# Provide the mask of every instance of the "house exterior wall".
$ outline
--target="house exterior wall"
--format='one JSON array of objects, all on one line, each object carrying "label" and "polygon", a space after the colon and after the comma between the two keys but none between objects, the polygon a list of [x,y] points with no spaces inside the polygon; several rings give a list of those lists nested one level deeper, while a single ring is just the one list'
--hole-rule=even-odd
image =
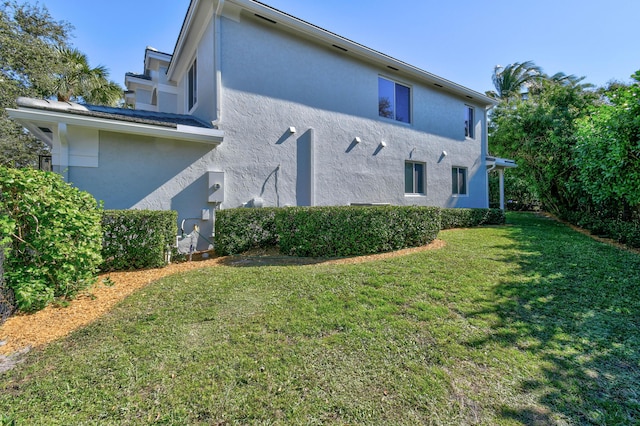
[{"label": "house exterior wall", "polygon": [[[222,118],[221,129],[225,131],[225,140],[213,153],[210,168],[226,172],[224,208],[236,207],[260,197],[266,206],[301,205],[342,205],[352,203],[386,203],[402,205],[428,205],[466,207],[487,207],[483,135],[485,110],[476,104],[475,140],[466,139],[464,133],[465,100],[395,75],[393,71],[364,63],[333,50],[273,29],[269,24],[241,15],[233,19],[221,18]],[[389,78],[412,88],[413,124],[401,123],[378,117],[378,76]],[[404,166],[406,160],[426,163],[427,189],[425,196],[404,195]],[[451,166],[468,168],[468,196],[453,197],[451,192]],[[213,98],[214,80],[207,75],[206,81],[199,80],[199,104],[194,114],[202,116],[208,108],[202,104]],[[198,47],[198,63],[208,64],[211,31],[207,31],[206,42]],[[295,127],[297,132],[290,135],[288,127]],[[308,169],[312,165],[315,172],[312,177]],[[356,136],[363,142],[354,144]],[[382,140],[388,146],[380,147]]]}]

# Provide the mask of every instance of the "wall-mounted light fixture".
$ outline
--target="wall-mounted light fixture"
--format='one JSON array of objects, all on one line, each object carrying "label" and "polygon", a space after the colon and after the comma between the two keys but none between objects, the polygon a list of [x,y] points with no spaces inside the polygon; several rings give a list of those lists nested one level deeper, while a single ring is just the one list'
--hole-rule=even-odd
[{"label": "wall-mounted light fixture", "polygon": [[442,153],[442,157],[446,157],[448,154],[447,152],[443,150]]},{"label": "wall-mounted light fixture", "polygon": [[357,144],[360,143],[361,143],[361,138],[359,137],[355,137],[353,141],[353,142]]},{"label": "wall-mounted light fixture", "polygon": [[384,147],[388,146],[387,145],[385,141],[381,141],[380,143],[380,147],[384,148]]},{"label": "wall-mounted light fixture", "polygon": [[296,133],[296,128],[292,126],[290,127],[289,128],[289,133],[294,134]]}]

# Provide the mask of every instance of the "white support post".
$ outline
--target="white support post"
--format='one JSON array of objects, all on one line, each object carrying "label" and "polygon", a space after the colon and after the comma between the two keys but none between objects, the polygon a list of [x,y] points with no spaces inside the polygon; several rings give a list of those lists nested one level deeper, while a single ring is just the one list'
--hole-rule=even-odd
[{"label": "white support post", "polygon": [[500,209],[503,210],[505,209],[504,200],[504,169],[502,168],[498,168],[499,178],[499,182],[500,202]]}]

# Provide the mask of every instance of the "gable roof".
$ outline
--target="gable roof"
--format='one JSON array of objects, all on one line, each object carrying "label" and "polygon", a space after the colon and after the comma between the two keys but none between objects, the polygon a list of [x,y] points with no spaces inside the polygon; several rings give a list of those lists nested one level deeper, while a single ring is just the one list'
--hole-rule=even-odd
[{"label": "gable roof", "polygon": [[[495,106],[497,101],[483,94],[421,69],[334,33],[256,0],[213,0],[213,13],[222,14],[225,4],[231,4],[250,14],[262,19],[273,25],[274,29],[290,32],[299,37],[305,38],[338,50],[345,54],[366,62],[372,63],[398,75],[410,77],[424,84],[434,86],[439,89],[470,100],[487,107]],[[191,0],[174,50],[167,75],[171,78],[177,67],[176,63],[179,62],[188,40],[187,33],[198,29],[191,28],[195,25],[202,25],[202,17],[195,13],[200,5],[206,0]]]}]

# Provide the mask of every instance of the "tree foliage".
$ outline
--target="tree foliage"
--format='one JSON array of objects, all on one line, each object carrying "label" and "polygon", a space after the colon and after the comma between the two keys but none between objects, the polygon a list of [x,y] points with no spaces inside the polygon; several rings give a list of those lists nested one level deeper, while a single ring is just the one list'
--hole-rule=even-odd
[{"label": "tree foliage", "polygon": [[576,143],[576,120],[586,115],[589,107],[597,100],[595,94],[575,85],[567,85],[551,80],[544,80],[540,84],[535,96],[531,96],[526,99],[514,99],[502,103],[493,111],[490,129],[490,148],[495,154],[515,159],[519,166],[514,173],[526,180],[532,192],[538,194],[545,208],[557,213],[566,208],[574,208],[580,202],[580,186],[577,182],[573,154]]},{"label": "tree foliage", "polygon": [[633,77],[636,83],[629,85],[614,85],[603,93],[605,101],[593,106],[588,115],[580,119],[577,124],[577,142],[574,163],[578,170],[579,178],[590,198],[598,205],[618,206],[622,210],[640,207],[640,70]]},{"label": "tree foliage", "polygon": [[9,119],[4,108],[16,106],[15,101],[20,96],[43,98],[51,95],[52,91],[51,69],[57,60],[56,47],[66,45],[71,27],[67,23],[55,21],[46,9],[34,5],[20,4],[14,1],[1,1],[0,7],[0,165],[15,167],[23,167],[37,164],[38,155],[47,153],[47,147],[42,143],[25,132],[21,126]]},{"label": "tree foliage", "polygon": [[15,100],[21,96],[37,98],[62,98],[66,100],[85,101],[91,103],[114,105],[122,96],[122,90],[116,83],[109,81],[107,69],[101,66],[92,68],[88,64],[87,57],[69,46],[69,40],[72,27],[68,22],[54,20],[46,8],[37,4],[21,4],[14,0],[0,0],[0,165],[17,168],[37,165],[38,155],[48,153],[48,147],[30,135],[19,125],[8,118],[5,108],[16,108]]}]

